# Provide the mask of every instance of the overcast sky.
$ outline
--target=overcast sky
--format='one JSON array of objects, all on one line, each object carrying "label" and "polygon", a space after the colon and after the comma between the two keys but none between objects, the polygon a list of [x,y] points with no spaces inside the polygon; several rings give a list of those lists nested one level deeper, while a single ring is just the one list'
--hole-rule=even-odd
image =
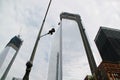
[{"label": "overcast sky", "polygon": [[[16,77],[22,78],[25,72],[25,68],[26,68],[25,64],[29,59],[33,48],[33,44],[34,44],[45,13],[49,0],[0,0],[0,52],[2,51],[11,38],[20,33],[21,37],[24,41],[22,46],[9,73],[7,80],[10,80],[13,76]],[[101,59],[97,50],[96,46],[94,42],[94,39],[98,31],[100,26],[103,26],[113,28],[120,29],[120,0],[52,0],[52,4],[51,4],[49,12],[47,16],[45,24],[43,29],[42,34],[44,34],[50,29],[53,27],[56,29],[59,27],[58,24],[60,20],[59,21],[59,16],[61,12],[67,12],[71,13],[78,14],[81,16],[82,22],[89,40],[97,65],[101,62]],[[64,34],[63,38],[64,42],[63,48],[63,80],[83,80],[86,75],[91,73],[88,64],[84,48],[80,47],[82,46],[81,38],[77,36],[79,36],[79,32],[76,23],[68,20],[63,20],[63,26]],[[34,62],[30,76],[30,80],[47,80],[48,66],[49,62],[48,64],[49,57],[51,50],[52,42],[54,38],[54,34],[53,36],[48,36],[41,38],[40,42],[39,43]],[[75,34],[71,35],[71,33],[72,32]],[[70,26],[76,26],[74,27],[68,27]]]}]

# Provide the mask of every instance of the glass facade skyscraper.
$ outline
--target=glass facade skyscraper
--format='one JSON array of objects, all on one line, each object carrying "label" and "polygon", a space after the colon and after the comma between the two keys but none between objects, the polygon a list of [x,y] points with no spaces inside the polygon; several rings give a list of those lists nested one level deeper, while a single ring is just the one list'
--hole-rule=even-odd
[{"label": "glass facade skyscraper", "polygon": [[[23,41],[21,39],[19,35],[14,37],[13,37],[6,46],[3,51],[3,52],[0,53],[0,76],[1,80],[6,80],[10,79],[12,77],[8,76],[7,75],[16,57],[21,46]],[[7,76],[7,79],[6,78]]]},{"label": "glass facade skyscraper", "polygon": [[61,34],[61,28],[59,28],[55,34],[54,39],[52,45],[53,43],[50,56],[49,65],[48,75],[47,80],[61,80],[62,68],[61,69],[62,66],[62,62],[61,64],[62,58],[61,60],[62,57],[61,46],[60,42],[61,44],[61,36],[60,38]]},{"label": "glass facade skyscraper", "polygon": [[100,28],[96,37],[95,40],[97,46],[99,51],[102,58],[102,62],[101,62],[96,71],[96,80],[120,80],[120,30],[109,28],[104,27],[100,27]]},{"label": "glass facade skyscraper", "polygon": [[120,30],[108,28],[102,27],[100,27],[100,28],[97,35],[95,39],[95,42],[99,51],[101,56],[103,60],[104,61],[119,62],[120,62]]}]

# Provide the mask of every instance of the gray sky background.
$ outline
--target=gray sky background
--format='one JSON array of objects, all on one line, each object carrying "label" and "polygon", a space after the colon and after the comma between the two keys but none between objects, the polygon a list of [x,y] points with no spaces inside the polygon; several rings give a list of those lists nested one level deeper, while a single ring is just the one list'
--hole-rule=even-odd
[{"label": "gray sky background", "polygon": [[[5,46],[12,37],[20,33],[22,35],[21,37],[24,41],[22,46],[10,71],[7,80],[10,80],[10,77],[13,76],[21,78],[24,75],[26,66],[25,65],[27,61],[28,61],[33,48],[33,45],[35,41],[45,13],[49,0],[0,0],[0,53],[4,48]],[[120,0],[52,0],[52,3],[46,20],[42,34],[46,33],[51,27],[58,28],[59,16],[61,12],[68,12],[80,15],[82,20],[83,25],[86,30],[87,35],[90,42],[97,65],[101,62],[101,59],[97,50],[96,46],[94,42],[94,39],[97,33],[100,26],[104,26],[112,28],[120,29]],[[83,49],[83,54],[79,51],[82,47],[77,44],[82,44],[81,42],[79,43],[80,37],[78,39],[77,36],[79,35],[76,27],[72,27],[68,29],[68,27],[72,25],[76,26],[76,23],[67,21],[68,20],[64,20],[63,23],[64,31],[66,32],[64,36],[64,41],[66,41],[68,45],[63,45],[64,50],[63,55],[64,62],[63,71],[63,80],[83,80],[86,75],[91,73],[90,72],[86,57],[84,50]],[[47,80],[48,64],[49,57],[51,49],[52,42],[54,38],[54,36],[46,36],[40,40],[39,44],[35,58],[34,63],[30,76],[30,80]],[[69,35],[71,31],[73,31],[74,35]],[[20,30],[21,27],[21,32]]]}]

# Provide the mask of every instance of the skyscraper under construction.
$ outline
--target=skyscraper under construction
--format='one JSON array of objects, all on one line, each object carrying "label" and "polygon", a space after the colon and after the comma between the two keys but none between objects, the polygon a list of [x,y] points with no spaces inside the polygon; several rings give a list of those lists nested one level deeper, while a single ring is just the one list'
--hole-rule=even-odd
[{"label": "skyscraper under construction", "polygon": [[102,58],[102,62],[101,63],[98,67],[96,71],[96,79],[99,80],[120,80],[120,30],[109,28],[104,27],[100,27],[100,28],[97,35],[95,39],[95,42]]},{"label": "skyscraper under construction", "polygon": [[10,69],[16,57],[21,46],[23,41],[21,39],[19,35],[18,36],[14,36],[8,43],[1,54],[0,55],[0,80],[5,80]]}]

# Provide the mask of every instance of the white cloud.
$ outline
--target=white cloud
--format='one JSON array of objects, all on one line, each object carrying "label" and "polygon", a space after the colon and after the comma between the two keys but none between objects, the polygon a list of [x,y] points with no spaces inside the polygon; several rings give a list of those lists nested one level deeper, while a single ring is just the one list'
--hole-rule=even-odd
[{"label": "white cloud", "polygon": [[[1,0],[0,3],[0,37],[0,51],[1,51],[8,41],[15,35],[19,33],[20,26],[22,29],[21,33],[22,37],[23,41],[24,40],[23,44],[15,61],[11,69],[10,73],[11,77],[15,76],[16,77],[23,77],[26,68],[25,63],[28,61],[33,48],[33,45],[35,41],[45,13],[48,3],[49,0],[41,0],[43,1],[37,0]],[[78,0],[74,1],[66,0],[52,0],[52,4],[49,11],[42,34],[46,33],[53,25],[56,29],[58,27],[59,17],[60,13],[65,11],[66,12],[74,13],[76,14],[80,14],[82,21],[87,33],[97,64],[99,64],[101,60],[101,59],[98,52],[94,42],[94,39],[100,26],[112,27],[113,28],[120,29],[120,22],[119,24],[120,18],[120,11],[119,9],[120,5],[120,1],[118,0]],[[71,49],[71,52],[67,51],[62,55],[66,55],[64,57],[64,65],[63,67],[65,71],[64,72],[63,79],[66,80],[74,79],[75,80],[83,80],[87,73],[90,74],[90,71],[87,63],[87,59],[84,60],[86,57],[85,53],[83,56],[80,52],[79,54],[79,49],[83,49],[76,43],[79,43],[79,41],[76,37],[73,41],[69,40],[66,39],[67,44],[71,43],[72,44],[74,44],[73,47],[78,47],[74,49],[70,46],[65,46],[64,48],[68,50]],[[46,36],[40,40],[39,44],[35,58],[34,65],[31,72],[30,77],[31,80],[37,80],[41,79],[42,80],[46,80],[48,67],[48,59],[50,51],[51,40],[51,36]],[[64,34],[66,35],[64,36],[71,37],[72,33],[71,35]],[[69,24],[69,23],[65,21],[64,24]],[[74,34],[77,31],[73,31]],[[77,55],[75,55],[71,53],[75,53]],[[68,26],[72,26],[72,23],[71,25]],[[75,41],[74,40],[77,42],[73,43]],[[66,62],[69,61],[71,62]],[[82,67],[85,66],[87,67]]]}]

